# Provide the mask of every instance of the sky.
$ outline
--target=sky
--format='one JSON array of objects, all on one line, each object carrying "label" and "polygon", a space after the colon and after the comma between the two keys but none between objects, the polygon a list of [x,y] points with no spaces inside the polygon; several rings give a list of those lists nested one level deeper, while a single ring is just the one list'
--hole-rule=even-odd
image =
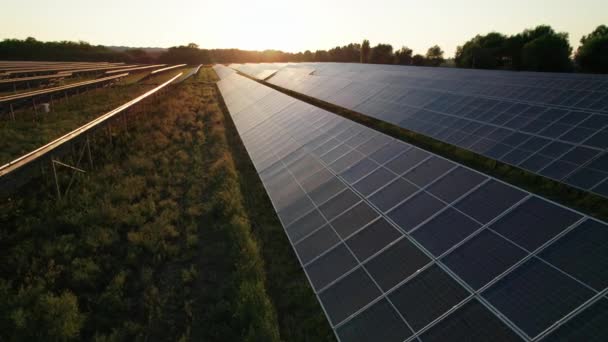
[{"label": "sky", "polygon": [[275,49],[292,52],[330,48],[369,39],[372,45],[389,42],[395,49],[406,45],[418,53],[424,53],[432,45],[439,44],[448,56],[453,56],[456,47],[476,35],[496,31],[507,34],[513,34],[540,24],[548,24],[558,31],[569,33],[571,44],[576,47],[582,35],[587,34],[601,24],[608,24],[608,0],[602,0],[417,0],[312,0],[302,1],[280,0],[115,0],[2,0],[0,15],[0,38],[24,38],[31,36],[39,40],[82,40],[94,44],[131,46],[136,47],[168,47],[193,42],[204,48],[235,48],[256,50]]}]

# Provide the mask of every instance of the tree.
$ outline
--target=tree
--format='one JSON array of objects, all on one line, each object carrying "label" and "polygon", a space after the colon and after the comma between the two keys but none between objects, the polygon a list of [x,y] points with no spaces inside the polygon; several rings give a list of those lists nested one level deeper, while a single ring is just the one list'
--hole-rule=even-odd
[{"label": "tree", "polygon": [[559,34],[547,34],[533,40],[525,44],[522,50],[522,68],[528,70],[546,72],[558,72],[569,71],[573,68],[570,58],[572,49],[568,41],[568,36],[564,33]]},{"label": "tree", "polygon": [[540,25],[533,29],[526,29],[522,33],[509,37],[505,43],[505,50],[509,65],[512,69],[517,70],[546,71],[566,71],[571,70],[571,64],[570,57],[572,49],[569,44],[567,33],[557,33],[550,26],[544,25]]},{"label": "tree", "polygon": [[131,63],[150,64],[154,62],[154,60],[145,50],[141,49],[129,49],[125,51],[125,53],[129,58]]},{"label": "tree", "polygon": [[369,40],[366,39],[362,42],[361,46],[360,53],[360,63],[369,63],[370,48],[370,44]]},{"label": "tree", "polygon": [[371,51],[369,61],[375,64],[393,64],[393,47],[389,44],[377,44]]},{"label": "tree", "polygon": [[463,46],[459,46],[456,51],[455,58],[456,66],[466,68],[494,69],[504,67],[507,36],[496,32],[491,32],[484,36],[478,35],[466,42]]},{"label": "tree", "polygon": [[329,57],[329,53],[325,50],[316,50],[314,54],[314,60],[317,62],[328,62],[330,61]]},{"label": "tree", "polygon": [[191,43],[186,46],[181,46],[173,47],[169,48],[166,52],[159,56],[158,61],[163,63],[174,64],[182,63],[195,65],[193,64],[210,63],[211,59],[210,58],[207,50],[199,49],[198,45]]},{"label": "tree", "polygon": [[412,65],[417,66],[423,66],[426,64],[426,60],[424,56],[419,54],[417,54],[412,57]]},{"label": "tree", "polygon": [[427,65],[436,67],[440,65],[445,61],[444,56],[444,52],[438,45],[434,45],[427,50],[426,57],[426,63]]},{"label": "tree", "polygon": [[402,48],[396,51],[395,52],[395,64],[404,65],[411,65],[412,63],[412,53],[413,53],[412,49],[406,48],[408,47],[403,46]]},{"label": "tree", "polygon": [[604,25],[600,25],[590,34],[582,37],[580,41],[581,44],[577,50],[575,60],[578,66],[585,72],[608,73],[608,27]]}]

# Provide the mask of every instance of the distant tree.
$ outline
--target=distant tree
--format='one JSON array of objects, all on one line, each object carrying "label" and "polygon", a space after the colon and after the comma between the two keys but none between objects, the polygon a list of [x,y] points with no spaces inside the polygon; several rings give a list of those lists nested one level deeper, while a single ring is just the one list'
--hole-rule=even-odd
[{"label": "distant tree", "polygon": [[426,57],[426,63],[427,65],[436,67],[440,65],[444,62],[444,52],[438,45],[434,45],[427,50]]},{"label": "distant tree", "polygon": [[100,45],[94,46],[86,42],[81,41],[77,42],[69,41],[57,41],[45,42],[39,41],[31,36],[24,40],[14,39],[6,39],[0,42],[0,58],[6,60],[33,60],[56,61],[94,61],[129,62],[129,57],[125,54]]},{"label": "distant tree", "polygon": [[154,58],[148,54],[145,50],[141,49],[129,49],[125,51],[125,53],[129,58],[129,62],[132,63],[136,63],[145,64],[152,63],[154,62]]},{"label": "distant tree", "polygon": [[568,41],[568,35],[563,32],[558,34],[547,34],[533,40],[525,44],[522,50],[522,67],[527,70],[547,72],[560,72],[572,70],[572,63],[570,57],[572,53],[572,49]]},{"label": "distant tree", "polygon": [[314,61],[319,62],[326,62],[330,61],[329,55],[327,51],[325,50],[316,50],[314,54]]},{"label": "distant tree", "polygon": [[604,25],[600,25],[590,34],[582,37],[580,41],[581,44],[577,50],[575,58],[576,63],[580,67],[582,71],[589,72],[604,73],[608,73],[608,26]]},{"label": "distant tree", "polygon": [[393,47],[389,44],[379,44],[374,47],[371,50],[369,59],[370,63],[379,64],[393,64]]},{"label": "distant tree", "polygon": [[187,64],[202,64],[210,63],[210,58],[207,50],[203,50],[199,49],[197,44],[191,43],[185,46],[170,47],[164,54],[160,55],[158,61],[162,63],[176,64],[180,63]]},{"label": "distant tree", "polygon": [[307,62],[312,62],[314,60],[314,56],[310,50],[306,50],[303,55],[304,55],[304,61]]},{"label": "distant tree", "polygon": [[347,45],[342,46],[338,46],[329,50],[328,52],[329,56],[328,57],[330,61],[337,62],[350,62],[354,63],[359,62],[360,58],[360,53],[361,45],[352,43]]},{"label": "distant tree", "polygon": [[512,69],[517,70],[548,71],[566,71],[571,70],[571,66],[570,56],[572,50],[568,41],[568,35],[565,33],[556,33],[550,26],[544,25],[540,25],[533,29],[526,29],[522,33],[509,37],[505,44],[505,50],[509,65]]},{"label": "distant tree", "polygon": [[408,47],[403,46],[402,48],[396,51],[395,52],[395,64],[406,65],[411,65],[412,63],[412,56],[413,52],[412,49],[406,48]]},{"label": "distant tree", "polygon": [[417,54],[412,57],[412,65],[419,66],[423,66],[426,64],[426,60],[424,56],[420,54]]},{"label": "distant tree", "polygon": [[360,63],[369,63],[370,52],[371,48],[370,49],[370,44],[369,40],[365,39],[362,43],[361,45],[360,54]]},{"label": "distant tree", "polygon": [[462,46],[457,47],[456,53],[454,58],[456,66],[466,68],[494,69],[504,67],[507,36],[496,32],[491,32],[484,36],[478,35],[468,41]]}]

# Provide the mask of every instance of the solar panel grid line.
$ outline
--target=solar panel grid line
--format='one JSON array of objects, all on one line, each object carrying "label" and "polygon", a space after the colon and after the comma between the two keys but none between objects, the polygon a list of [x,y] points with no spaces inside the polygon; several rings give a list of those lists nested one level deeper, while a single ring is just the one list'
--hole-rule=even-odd
[{"label": "solar panel grid line", "polygon": [[576,309],[569,313],[561,320],[552,325],[552,326],[536,336],[532,341],[545,341],[545,339],[562,326],[570,321],[590,307],[603,299],[608,299],[608,288],[606,288],[590,299],[582,305]]},{"label": "solar panel grid line", "polygon": [[[341,241],[341,242],[348,250],[351,254],[357,260],[358,266],[354,268],[348,272],[349,274],[356,269],[363,270],[372,281],[380,292],[382,292],[382,289],[375,279],[371,275],[368,270],[364,268],[362,262],[358,260],[357,256],[348,245],[345,241],[332,226],[330,220],[320,211],[318,206],[314,202],[307,193],[307,195],[315,208],[316,208],[329,224],[329,225]],[[399,312],[395,306],[388,297],[384,298],[388,301],[393,308],[400,316],[404,323],[409,328],[413,331],[413,330],[409,324],[405,319]],[[288,171],[300,187],[302,191],[306,192],[305,191],[291,172],[289,169]],[[301,265],[305,269],[306,266],[302,264],[302,261],[300,260]],[[322,291],[317,291],[318,294],[322,293]],[[310,283],[313,284],[310,280],[312,279],[308,279]],[[340,340],[339,336],[337,340]]]},{"label": "solar panel grid line", "polygon": [[[592,149],[599,150],[597,147],[585,144],[586,139],[577,143],[575,143],[573,148],[580,146],[585,146]],[[569,132],[576,130],[578,126],[573,126],[567,132],[563,132],[559,135],[565,135],[569,134]],[[542,136],[536,134],[532,134],[529,132],[524,133],[531,137],[534,136],[541,138]],[[549,165],[545,165],[543,168],[547,167],[551,167],[555,164],[551,163]],[[522,132],[522,130],[518,129],[514,132]],[[479,122],[479,120],[475,120],[478,122],[483,124],[485,123],[483,121]],[[439,140],[450,140],[444,138]],[[571,142],[567,142],[571,145],[573,145],[573,143]],[[508,153],[508,151],[507,151],[503,153],[503,155]],[[428,111],[433,109],[430,109],[426,108],[427,112]],[[442,114],[444,112],[438,112],[438,114]],[[454,132],[452,135],[456,134],[458,132]],[[568,113],[563,113],[564,116]],[[494,124],[490,123],[492,125],[496,127]],[[499,116],[499,113],[495,114]],[[466,118],[470,120],[472,118]],[[559,142],[562,139],[558,139]],[[479,153],[481,151],[475,151]],[[446,114],[444,115],[448,115],[450,114]],[[599,132],[595,134],[599,134]],[[598,158],[600,157],[602,156],[598,156]],[[546,139],[545,137],[542,138]],[[596,184],[593,185],[596,186]],[[572,185],[575,186],[577,185]]]},{"label": "solar panel grid line", "polygon": [[[376,299],[379,300],[386,298],[388,301],[388,295],[396,290],[412,278],[414,278],[417,274],[418,273],[424,271],[421,269],[415,274],[414,274],[409,278],[396,285],[391,289],[386,291],[383,295]],[[354,268],[349,271],[345,273],[322,289],[319,290],[318,293],[322,293],[322,292],[350,274],[350,273],[354,272],[357,268]],[[507,214],[511,210],[512,210],[516,207],[521,203],[525,201],[530,197],[528,196],[522,199],[506,211],[502,213],[499,217],[495,218],[495,220],[488,223],[488,225],[498,220],[503,216]],[[450,313],[466,303],[466,301],[465,301],[454,307],[443,315],[437,318],[436,320],[429,324],[430,326],[434,322],[439,321]],[[442,264],[438,261],[441,256],[436,257],[430,253],[427,255],[431,258],[432,262],[426,265],[426,269],[434,264],[440,265]],[[454,278],[455,275],[447,267],[442,267],[444,271],[451,274]],[[343,321],[337,324],[336,328],[347,323],[348,322],[348,318]],[[417,245],[418,245],[419,248],[424,251],[424,247],[420,245],[414,240],[410,239],[412,240],[409,241]],[[477,292],[471,289],[472,293],[470,297],[466,300],[471,300]],[[360,309],[360,311],[364,311],[367,308],[375,303],[374,301],[374,303],[370,303],[366,306]],[[409,238],[408,237],[408,232],[404,232],[403,230],[404,235],[398,239],[406,238],[405,239]],[[368,258],[368,259],[360,261],[363,264],[373,258],[373,257]],[[432,217],[428,219],[419,225],[421,226],[425,223],[431,220],[433,216],[430,216]],[[395,228],[402,230],[398,225],[394,224]],[[378,214],[382,215],[382,211],[378,210]],[[496,278],[494,281],[495,282],[501,279],[500,278]],[[381,251],[373,255],[375,256],[381,253]],[[391,246],[387,246],[382,250],[384,250],[390,247]],[[467,284],[463,281],[461,285],[465,285]],[[357,316],[355,315],[357,314],[353,314],[350,318]],[[370,276],[375,283],[375,280],[370,274]],[[373,206],[373,204],[371,203],[367,203],[371,206]],[[482,227],[478,230],[480,231],[485,227]],[[492,284],[488,284],[486,288],[491,286],[490,285]],[[340,176],[336,174],[336,177],[340,178]],[[508,272],[505,272],[504,275],[508,274]],[[447,207],[443,209],[447,211]],[[437,216],[440,212],[436,214],[434,215]],[[394,241],[393,244],[397,242],[398,241]],[[351,190],[356,191],[355,189],[351,189]],[[411,233],[414,231],[410,231],[409,233]],[[308,263],[308,264],[312,263],[312,261]],[[415,166],[410,169],[417,167]],[[391,305],[395,306],[393,305],[391,301]],[[346,183],[345,181],[345,185],[347,185]],[[331,169],[330,172],[332,172]],[[385,219],[387,219],[386,216]],[[341,242],[344,243],[344,241]],[[328,253],[328,251],[325,252]],[[422,163],[421,161],[420,164]]]},{"label": "solar panel grid line", "polygon": [[[446,115],[456,118],[460,118],[459,116],[446,113],[430,109],[425,108],[425,106],[433,102],[431,99],[426,105],[421,106],[417,107],[406,105],[407,106],[421,110],[425,110],[439,114]],[[490,123],[487,123],[483,121],[474,119],[466,118],[468,120],[482,124],[492,126],[496,128],[505,128],[502,126]],[[546,137],[532,133],[527,132],[517,129],[519,130],[511,130],[514,132],[520,132],[524,133],[541,138],[546,138]],[[574,146],[584,146],[592,149],[603,150],[593,146],[582,145],[584,144],[580,143]],[[561,136],[565,135],[570,131],[577,127],[573,126],[572,128],[565,132],[560,135]],[[571,142],[555,139],[557,141],[564,142],[569,144],[573,144]],[[563,116],[568,115],[565,112]],[[521,142],[519,146],[525,142]],[[496,114],[500,116],[500,113]],[[452,133],[456,135],[456,132]],[[602,127],[603,128],[606,126]],[[450,127],[445,127],[448,128]],[[492,138],[487,138],[490,139]]]},{"label": "solar panel grid line", "polygon": [[[331,170],[329,171],[333,173],[331,169],[332,168],[328,169]],[[338,132],[335,133],[336,135],[340,133]],[[346,183],[348,182],[342,181]],[[291,238],[290,241],[292,242],[294,241],[291,241]],[[425,250],[423,249],[422,249],[423,251]],[[287,230],[286,232],[288,233]],[[347,183],[346,185],[348,185]],[[291,171],[290,170],[290,172],[291,172]],[[292,175],[293,175],[293,174],[292,173]],[[314,203],[314,202],[313,201],[313,203]],[[289,234],[288,235],[289,237]],[[556,239],[555,238],[555,240],[556,240]],[[293,244],[292,243],[292,245],[293,245]],[[297,254],[297,251],[296,252]],[[351,251],[351,253],[352,253],[352,252]],[[326,311],[326,313],[327,313],[327,312]]]},{"label": "solar panel grid line", "polygon": [[[370,303],[366,306],[362,307],[359,312],[364,311],[364,310],[372,305],[376,302],[380,300],[384,299],[388,300],[395,310],[399,313],[401,317],[405,320],[398,310],[397,310],[395,306],[390,300],[388,297],[388,295],[397,289],[402,285],[408,281],[404,281],[404,282],[397,285],[390,290],[386,291],[383,295],[377,298],[375,302]],[[335,280],[324,288],[318,291],[318,293],[321,293],[332,285],[336,283],[340,280],[343,279],[353,272],[360,268],[365,261],[360,261],[360,265],[356,267],[345,273],[340,277]],[[454,307],[443,315],[437,318],[436,320],[438,321],[445,316],[446,316],[457,308],[459,307],[459,305]],[[429,267],[435,264],[439,265],[439,264],[435,258],[431,253],[429,256],[435,263],[432,262],[427,265]],[[368,275],[374,282],[378,288],[382,291],[378,284],[368,271],[364,267],[364,269]],[[336,328],[348,322],[348,318],[343,321],[337,324],[336,323]],[[405,234],[401,237],[406,239],[408,238],[407,234]],[[349,247],[349,251],[355,256],[356,259],[356,256]],[[472,293],[469,299],[473,299],[473,295]],[[343,239],[342,242],[345,246],[346,244],[344,240]],[[415,241],[411,240],[409,241],[417,244]],[[412,278],[416,276],[418,274],[413,274]],[[353,314],[350,318],[351,318],[357,315]],[[411,330],[411,328],[408,322],[408,326]],[[396,229],[399,229],[398,225]],[[302,266],[306,268],[306,265]],[[412,331],[416,331],[413,328]],[[331,225],[331,222],[328,223]],[[377,213],[381,214],[381,212]],[[332,172],[331,169],[330,172]],[[446,271],[445,268],[444,271]],[[421,247],[420,245],[419,248]]]},{"label": "solar panel grid line", "polygon": [[[344,239],[341,239],[341,243],[348,248],[352,255],[356,257],[356,256],[350,248],[346,244]],[[394,304],[391,303],[394,309],[401,317],[405,324],[409,326],[409,324],[396,309],[397,308],[394,308]],[[363,269],[363,268],[360,261],[359,265],[347,273],[349,274],[356,269]],[[299,256],[298,257],[299,261],[303,269],[305,269],[307,265],[303,263]],[[375,280],[371,277],[367,271],[365,271],[370,277],[374,282],[375,284]],[[317,205],[313,203],[314,207],[315,205],[316,210],[319,210]],[[331,222],[326,218],[325,219],[331,226]],[[380,291],[382,291],[381,290],[378,284],[376,282],[376,285]],[[320,293],[323,291],[321,290],[320,290],[317,292],[315,289],[315,293]],[[383,298],[379,297],[378,296],[377,300],[381,300]],[[313,283],[309,277],[309,281],[311,284]],[[340,339],[341,338],[337,335],[336,335],[339,341]],[[295,245],[292,240],[292,246],[296,246]],[[294,179],[297,183],[299,181],[295,180],[295,176]],[[334,231],[337,235],[337,233],[334,228]],[[319,302],[322,303],[322,302],[319,298]],[[327,314],[326,310],[324,308],[325,313]],[[287,233],[288,237],[290,236]],[[288,172],[292,173],[289,171],[288,171]],[[303,191],[305,190],[303,189],[302,189]],[[323,215],[322,212],[321,215]],[[404,238],[404,236],[401,237]],[[322,304],[321,304],[322,306],[324,305]],[[329,314],[328,316],[326,317],[329,317]],[[292,176],[293,178],[293,173]],[[276,211],[276,206],[275,209]]]},{"label": "solar panel grid line", "polygon": [[[383,219],[378,217],[345,236],[344,239],[348,240],[350,238],[365,230],[367,228],[377,223]],[[319,227],[310,233],[299,239],[295,241],[294,246],[315,234],[326,226],[321,226],[323,227]],[[328,252],[340,244],[336,243],[321,254],[315,257],[309,261],[307,261],[306,266],[312,263],[317,260]],[[384,247],[380,250],[369,257],[362,262],[365,263],[365,260],[368,260],[379,254],[387,248],[399,241],[403,237],[399,237],[388,245]],[[350,210],[358,205],[356,204],[349,208]]]},{"label": "solar panel grid line", "polygon": [[[289,234],[285,231],[287,237],[290,242],[295,254],[302,269],[305,269],[304,263],[302,261],[300,256],[295,249],[295,244],[292,240]],[[328,312],[323,303],[319,297],[318,293],[312,289],[326,317],[330,317]],[[280,212],[272,197],[269,196],[270,201],[276,213]],[[307,272],[303,272],[305,275],[309,283],[311,284],[313,283],[310,277]],[[277,217],[281,223],[285,230],[286,225],[283,221],[281,217],[277,215]],[[340,337],[339,337],[334,329],[332,329],[337,340],[340,341]],[[247,146],[245,145],[246,149],[248,150]]]},{"label": "solar panel grid line", "polygon": [[[581,165],[580,167],[568,173],[563,177],[562,176],[561,180],[567,179],[571,176],[575,174],[579,169],[584,169],[594,162],[595,161],[599,159],[605,155],[605,151],[604,153],[599,153],[597,154],[586,162],[582,164]],[[599,181],[589,188],[590,189],[592,190],[599,185],[605,181],[607,179],[603,178],[605,179],[600,179]],[[561,156],[564,156],[569,153],[574,151],[576,149],[576,145],[566,153],[565,153]],[[550,164],[546,166],[543,170],[549,167],[550,165]]]},{"label": "solar panel grid line", "polygon": [[[436,88],[426,88],[424,89],[436,90]],[[453,92],[459,94],[461,93],[458,92]],[[466,94],[469,95],[471,94]],[[504,98],[503,96],[502,98]]]}]

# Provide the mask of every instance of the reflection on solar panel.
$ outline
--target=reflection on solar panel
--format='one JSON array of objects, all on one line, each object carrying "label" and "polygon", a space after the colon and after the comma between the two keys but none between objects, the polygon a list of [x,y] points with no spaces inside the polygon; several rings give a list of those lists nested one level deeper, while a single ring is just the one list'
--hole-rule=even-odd
[{"label": "reflection on solar panel", "polygon": [[342,341],[466,340],[470,341],[523,340],[561,337],[607,338],[607,326],[596,323],[576,324],[582,319],[598,316],[605,321],[608,278],[608,225],[440,157],[288,96],[216,66],[222,78],[218,85],[233,120],[295,251],[336,335]]},{"label": "reflection on solar panel", "polygon": [[[481,154],[486,156],[568,184],[572,186],[608,197],[608,77],[603,75],[531,73],[374,65],[327,63],[310,63],[299,65],[291,65],[278,71],[269,82],[361,113]],[[314,72],[296,72],[303,68]]]}]

